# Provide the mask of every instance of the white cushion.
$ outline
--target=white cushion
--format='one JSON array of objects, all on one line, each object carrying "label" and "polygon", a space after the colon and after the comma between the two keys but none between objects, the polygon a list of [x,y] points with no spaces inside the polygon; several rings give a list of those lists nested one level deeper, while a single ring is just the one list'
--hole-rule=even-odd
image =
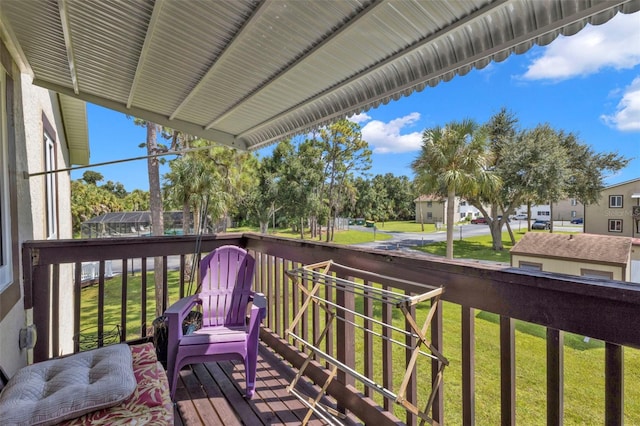
[{"label": "white cushion", "polygon": [[50,425],[74,418],[95,410],[109,407],[119,404],[132,394],[136,386],[136,380],[133,372],[131,352],[127,344],[119,344],[76,354],[68,357],[46,361],[22,368],[12,377],[0,395],[0,425]]}]

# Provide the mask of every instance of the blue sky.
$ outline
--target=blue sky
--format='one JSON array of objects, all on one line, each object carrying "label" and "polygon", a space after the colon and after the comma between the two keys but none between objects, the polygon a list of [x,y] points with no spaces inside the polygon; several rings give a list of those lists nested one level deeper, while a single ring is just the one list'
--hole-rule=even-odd
[{"label": "blue sky", "polygon": [[[451,121],[469,118],[483,123],[504,106],[517,115],[521,129],[532,128],[541,123],[548,123],[555,128],[578,134],[582,142],[591,145],[596,152],[616,151],[625,156],[634,158],[626,169],[606,178],[606,184],[613,184],[640,177],[640,13],[619,15],[601,26],[589,26],[574,36],[559,38],[546,47],[536,47],[521,55],[513,55],[501,63],[493,63],[481,70],[474,70],[462,77],[458,76],[448,82],[365,112],[351,119],[361,124],[363,136],[374,152],[371,173],[413,176],[409,165],[418,154],[423,130],[436,126],[442,126]],[[120,113],[87,104],[91,164],[145,155],[146,152],[137,146],[145,141],[145,128],[134,126],[133,121]],[[129,191],[137,188],[148,190],[146,160],[93,168],[109,180],[122,182]],[[86,169],[72,172],[72,179],[79,179]],[[260,155],[269,155],[270,148],[259,151]]]}]

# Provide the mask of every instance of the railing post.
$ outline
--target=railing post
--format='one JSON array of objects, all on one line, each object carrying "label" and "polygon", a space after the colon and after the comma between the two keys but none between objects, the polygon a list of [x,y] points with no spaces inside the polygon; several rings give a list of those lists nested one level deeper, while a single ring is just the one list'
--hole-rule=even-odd
[{"label": "railing post", "polygon": [[564,333],[555,329],[547,328],[547,425],[563,425],[563,392],[564,382],[563,378],[564,360],[563,354],[564,352]]},{"label": "railing post", "polygon": [[[338,289],[336,292],[336,303],[344,308],[337,311],[336,335],[337,339],[337,359],[349,367],[355,369],[355,352],[353,349],[355,345],[355,333],[354,326],[346,322],[354,322],[354,315],[346,310],[355,311],[355,301],[354,294],[350,292],[346,292]],[[340,370],[337,375],[338,380],[345,385],[353,385],[355,382],[354,378]],[[349,280],[345,277],[338,277]]]},{"label": "railing post", "polygon": [[[444,351],[443,344],[443,300],[435,301],[438,305],[431,324],[431,336],[432,344],[441,351]],[[441,383],[439,388],[436,392],[432,408],[432,418],[440,424],[444,424],[444,389],[445,383],[444,379]],[[434,358],[431,362],[432,378],[435,378],[440,371],[440,362]]]},{"label": "railing post", "polygon": [[605,425],[624,425],[624,369],[623,365],[624,357],[623,347],[618,345],[607,342],[605,345]]},{"label": "railing post", "polygon": [[462,377],[463,425],[475,425],[475,324],[474,309],[467,306],[461,306],[462,314]]},{"label": "railing post", "polygon": [[511,425],[515,425],[515,362],[515,322],[512,318],[504,316],[500,316],[500,369],[501,391],[501,425],[506,426]]},{"label": "railing post", "polygon": [[33,321],[38,332],[38,337],[33,354],[34,362],[44,361],[50,358],[50,343],[51,313],[50,309],[51,303],[51,293],[49,289],[50,274],[48,265],[39,265],[33,266],[32,275],[32,293]]}]

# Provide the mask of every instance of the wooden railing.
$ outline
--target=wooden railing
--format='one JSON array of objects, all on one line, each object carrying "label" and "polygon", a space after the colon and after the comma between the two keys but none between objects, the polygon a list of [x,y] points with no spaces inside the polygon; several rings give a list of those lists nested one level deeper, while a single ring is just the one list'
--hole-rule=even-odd
[{"label": "wooden railing", "polygon": [[[257,261],[255,288],[268,296],[269,310],[261,338],[295,367],[301,365],[306,356],[282,337],[303,297],[285,276],[285,271],[298,266],[332,259],[344,265],[382,275],[445,288],[444,301],[460,308],[461,374],[461,423],[475,424],[476,414],[475,316],[478,311],[486,311],[499,315],[499,380],[500,418],[502,424],[516,424],[516,378],[515,329],[516,319],[546,327],[546,390],[546,406],[538,409],[546,411],[547,424],[562,424],[564,409],[564,387],[563,342],[566,331],[605,341],[604,377],[604,421],[607,425],[624,423],[624,346],[640,349],[640,330],[635,319],[640,318],[640,288],[624,283],[532,272],[473,262],[447,261],[439,258],[363,249],[250,234],[221,236],[208,236],[203,239],[201,252],[206,252],[222,244],[237,244],[251,250]],[[40,330],[52,329],[51,334],[40,332],[34,355],[35,359],[47,359],[58,349],[56,300],[70,295],[59,295],[59,271],[62,264],[74,264],[77,272],[81,262],[120,259],[123,269],[122,294],[127,293],[126,264],[129,259],[188,255],[193,252],[195,237],[155,238],[28,242],[24,244],[25,306],[33,309],[34,322]],[[359,368],[380,378],[385,386],[394,386],[394,359],[404,356],[384,346],[377,347],[367,335],[360,336],[346,322],[338,321],[324,349],[345,364]],[[347,376],[332,382],[329,392],[340,406],[349,410],[368,424],[398,424],[391,412],[372,409],[375,405],[366,389],[354,388]],[[323,318],[318,311],[309,318],[304,318],[298,334],[313,337],[321,328]],[[442,315],[435,317],[430,337],[438,348],[448,337],[443,335]],[[431,415],[439,422],[445,419],[444,394],[438,392]],[[305,371],[315,382],[322,382],[327,373],[317,361]],[[418,371],[408,388],[408,399],[419,399],[417,381],[423,381],[425,372]],[[354,304],[349,296],[338,292],[326,296],[341,304]],[[396,286],[392,290],[409,293],[420,293],[423,289],[416,285]],[[388,285],[366,275],[350,278],[373,284]],[[76,272],[75,309],[80,309],[79,296],[80,280]],[[393,321],[391,313],[383,309],[378,313],[383,321]],[[123,295],[122,322],[127,335],[125,299]],[[386,410],[392,410],[390,401],[377,401]],[[356,355],[353,347],[356,340],[364,349]],[[417,423],[412,415],[402,419],[409,424]],[[184,288],[184,274],[180,273],[180,288]],[[104,290],[105,283],[102,278],[97,285]],[[375,305],[363,307],[375,311]]]}]

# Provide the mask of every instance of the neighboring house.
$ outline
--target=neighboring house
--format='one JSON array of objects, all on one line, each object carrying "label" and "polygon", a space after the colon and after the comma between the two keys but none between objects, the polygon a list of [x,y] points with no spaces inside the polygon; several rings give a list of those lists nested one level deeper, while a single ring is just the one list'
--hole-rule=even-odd
[{"label": "neighboring house", "polygon": [[[551,208],[549,204],[544,205],[531,205],[531,220],[551,220]],[[521,214],[527,215],[527,205],[522,205],[516,209],[513,216]]]},{"label": "neighboring house", "polygon": [[[434,195],[422,195],[414,200],[415,206],[415,221],[418,223],[439,223],[446,224],[446,210],[447,202],[446,198]],[[456,197],[455,200],[454,210],[455,212],[454,217],[458,222],[467,218],[471,219],[479,217],[481,215],[480,211],[466,200]]]},{"label": "neighboring house", "polygon": [[636,238],[640,236],[640,178],[605,187],[602,191],[599,203],[585,206],[585,232],[596,234],[624,236]]},{"label": "neighboring house", "polygon": [[[23,241],[72,238],[69,172],[45,173],[68,167],[72,164],[88,164],[88,147],[85,103],[32,85],[30,76],[21,72],[3,37],[0,41],[0,327],[0,358],[4,370],[10,375],[26,363],[28,351],[19,347],[19,331],[31,323],[32,312],[24,309],[23,298],[30,297],[21,286],[22,270],[21,248]],[[61,334],[72,333],[72,298],[67,298],[69,305],[61,308]],[[71,294],[73,279],[71,267],[62,266],[59,292]],[[71,352],[73,347],[63,348]],[[41,334],[50,330],[39,330]]]},{"label": "neighboring house", "polygon": [[474,206],[467,201],[462,198],[459,202],[459,220],[463,220],[467,218],[471,219],[479,217],[481,214],[479,210]]},{"label": "neighboring house", "polygon": [[568,198],[553,204],[552,213],[554,221],[570,221],[577,218],[584,218],[584,212],[585,208],[584,205],[574,198]]},{"label": "neighboring house", "polygon": [[565,234],[528,232],[511,250],[511,265],[519,268],[580,276],[594,277],[626,281],[631,281],[632,260],[640,257],[638,246],[632,245],[632,239],[627,237],[617,237],[589,234]]},{"label": "neighboring house", "polygon": [[432,224],[439,223],[446,224],[446,213],[447,199],[434,195],[422,195],[414,200],[416,210],[415,219],[416,223],[425,223]]}]

